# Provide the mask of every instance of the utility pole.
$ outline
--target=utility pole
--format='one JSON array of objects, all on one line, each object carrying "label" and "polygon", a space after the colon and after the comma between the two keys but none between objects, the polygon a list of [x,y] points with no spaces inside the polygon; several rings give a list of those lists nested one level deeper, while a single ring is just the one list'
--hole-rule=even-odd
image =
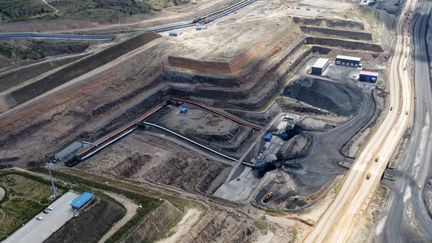
[{"label": "utility pole", "polygon": [[51,169],[48,163],[47,165],[47,169],[48,169],[51,182],[52,196],[53,201],[55,198],[56,200],[57,193],[56,188],[54,183],[54,179],[52,175]]}]

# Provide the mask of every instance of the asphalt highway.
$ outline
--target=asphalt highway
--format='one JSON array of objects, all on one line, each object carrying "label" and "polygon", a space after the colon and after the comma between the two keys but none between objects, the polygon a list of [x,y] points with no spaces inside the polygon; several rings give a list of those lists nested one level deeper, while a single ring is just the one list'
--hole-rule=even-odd
[{"label": "asphalt highway", "polygon": [[403,10],[397,23],[396,31],[397,37],[393,56],[391,60],[389,80],[389,106],[394,108],[387,115],[372,136],[354,163],[347,175],[336,197],[326,210],[310,233],[306,237],[305,242],[349,242],[354,234],[360,220],[381,180],[381,178],[390,160],[393,156],[410,123],[411,117],[413,115],[412,104],[414,99],[412,87],[409,74],[406,68],[410,51],[409,41],[407,37],[409,32],[409,18],[404,15],[414,12],[416,4],[416,0],[407,0]]},{"label": "asphalt highway", "polygon": [[418,9],[418,16],[414,24],[413,31],[415,69],[415,118],[410,138],[404,151],[404,155],[399,166],[395,169],[401,172],[401,176],[396,180],[396,184],[386,183],[393,190],[388,201],[387,200],[383,216],[382,227],[377,227],[376,232],[378,238],[384,242],[407,242],[411,241],[422,242],[432,242],[432,222],[423,199],[423,191],[427,182],[431,169],[432,137],[432,132],[430,124],[432,120],[432,93],[429,69],[429,64],[428,51],[426,43],[427,26],[430,15],[432,4],[431,2],[423,2]]},{"label": "asphalt highway", "polygon": [[112,40],[114,37],[114,35],[85,35],[63,34],[55,34],[33,33],[1,33],[0,36],[0,40],[7,39],[50,39],[71,40],[84,40],[88,41],[93,40],[99,41],[104,40]]}]

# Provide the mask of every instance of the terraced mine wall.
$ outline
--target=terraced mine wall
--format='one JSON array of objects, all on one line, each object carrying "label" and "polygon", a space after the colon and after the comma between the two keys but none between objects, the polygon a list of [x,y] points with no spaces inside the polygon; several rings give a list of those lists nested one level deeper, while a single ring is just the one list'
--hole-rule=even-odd
[{"label": "terraced mine wall", "polygon": [[228,62],[206,61],[195,60],[193,59],[180,57],[170,56],[168,58],[169,64],[175,67],[184,68],[198,71],[203,72],[229,73],[231,73],[231,70]]},{"label": "terraced mine wall", "polygon": [[339,47],[351,50],[359,50],[366,51],[379,52],[383,52],[383,51],[382,47],[378,44],[366,43],[367,42],[351,41],[338,39],[319,37],[307,37],[305,41],[307,43],[305,44],[318,45],[322,45],[334,47]]},{"label": "terraced mine wall", "polygon": [[295,23],[304,25],[325,26],[331,28],[348,28],[360,30],[364,30],[365,28],[363,23],[350,20],[336,19],[315,18],[313,19],[309,18],[293,17],[294,24]]},{"label": "terraced mine wall", "polygon": [[349,30],[338,29],[309,26],[300,26],[301,30],[305,33],[316,33],[325,35],[340,36],[345,37],[350,39],[359,40],[369,41],[373,39],[372,34],[368,32],[355,31]]},{"label": "terraced mine wall", "polygon": [[216,85],[222,87],[232,87],[239,86],[240,80],[236,77],[230,74],[224,75],[216,75],[205,73],[186,72],[183,70],[172,69],[164,71],[164,75],[166,79],[178,83],[199,84],[208,83],[206,84]]},{"label": "terraced mine wall", "polygon": [[[258,75],[254,72],[250,72],[240,78],[242,79],[249,80],[254,83],[250,89],[244,90],[212,90],[201,88],[202,89],[197,88],[201,97],[213,97],[217,99],[216,106],[223,107],[241,107],[247,109],[257,109],[261,107],[271,100],[271,98],[276,93],[282,89],[285,80],[288,74],[296,67],[312,52],[312,48],[308,48],[300,54],[294,55],[304,46],[304,41],[302,40],[284,54],[283,58],[279,60],[276,64],[272,66],[265,72]],[[284,64],[295,55],[295,58],[286,69],[284,69],[280,72],[277,71]],[[259,66],[263,64],[260,62],[253,66],[250,70],[259,70]],[[250,97],[257,98],[251,101]]]},{"label": "terraced mine wall", "polygon": [[217,73],[225,74],[237,72],[242,67],[256,55],[263,48],[262,45],[258,45],[253,48],[247,51],[236,56],[229,61],[207,61],[195,60],[190,58],[186,58],[173,56],[168,57],[169,64],[174,67],[188,69],[200,72]]},{"label": "terraced mine wall", "polygon": [[150,42],[151,41],[160,37],[160,35],[151,32],[149,33],[145,33],[104,50],[83,60],[74,63],[52,74],[37,81],[12,91],[8,95],[13,99],[14,103],[9,105],[9,108],[21,104],[69,81],[88,72],[113,60],[137,48]]}]

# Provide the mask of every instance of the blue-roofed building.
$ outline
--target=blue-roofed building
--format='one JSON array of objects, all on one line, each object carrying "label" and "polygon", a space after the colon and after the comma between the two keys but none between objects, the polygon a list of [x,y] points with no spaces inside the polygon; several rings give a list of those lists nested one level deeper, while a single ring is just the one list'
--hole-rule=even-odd
[{"label": "blue-roofed building", "polygon": [[188,112],[188,108],[184,107],[181,107],[180,110],[180,114],[186,114]]},{"label": "blue-roofed building", "polygon": [[272,140],[272,134],[271,133],[267,133],[266,135],[265,133],[264,140],[264,141],[269,142]]},{"label": "blue-roofed building", "polygon": [[93,193],[89,192],[85,192],[83,193],[72,201],[71,206],[72,208],[76,210],[81,208],[93,199]]}]

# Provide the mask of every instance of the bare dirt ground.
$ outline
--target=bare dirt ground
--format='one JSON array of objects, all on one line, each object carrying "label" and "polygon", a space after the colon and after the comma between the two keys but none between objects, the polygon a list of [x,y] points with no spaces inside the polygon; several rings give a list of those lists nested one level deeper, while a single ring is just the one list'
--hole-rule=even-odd
[{"label": "bare dirt ground", "polygon": [[225,179],[229,172],[230,167],[224,164],[206,158],[192,151],[186,149],[171,142],[165,141],[141,131],[137,131],[126,138],[111,146],[101,153],[80,164],[78,167],[96,173],[106,173],[123,176],[139,181],[151,181],[155,183],[177,187],[186,191],[212,194],[220,185]]},{"label": "bare dirt ground", "polygon": [[[351,79],[359,70],[330,66],[327,74],[319,81],[312,79],[307,70],[316,57],[327,57],[333,59],[338,53],[363,57],[365,67],[385,71],[387,53],[364,49],[358,52],[354,42],[342,46],[337,39],[345,40],[342,35],[320,42],[317,37],[311,42],[304,41],[307,35],[314,37],[315,33],[303,33],[298,26],[303,25],[350,30],[370,31],[371,26],[353,3],[344,2],[332,8],[333,1],[260,1],[255,5],[210,24],[206,30],[196,31],[192,28],[177,37],[164,36],[149,46],[144,46],[74,80],[57,90],[0,117],[0,132],[11,136],[0,136],[0,156],[7,161],[23,166],[32,161],[39,163],[72,141],[82,139],[92,141],[143,114],[169,96],[203,101],[211,106],[238,114],[242,119],[259,122],[263,127],[282,111],[292,115],[305,132],[285,144],[281,160],[260,179],[249,166],[239,171],[232,180],[223,185],[233,167],[231,163],[218,158],[160,131],[139,129],[77,166],[80,171],[170,190],[185,197],[195,198],[206,205],[212,200],[227,206],[224,210],[214,209],[203,211],[194,208],[187,210],[183,218],[175,227],[171,236],[161,242],[241,242],[246,241],[277,242],[300,241],[315,223],[333,198],[341,176],[346,170],[337,163],[346,159],[339,151],[346,141],[366,123],[373,108],[373,101],[369,95],[372,86],[360,84]],[[239,156],[249,144],[260,138],[247,136],[248,130],[226,119],[190,106],[187,114],[179,114],[178,106],[170,105],[149,120],[221,151]],[[219,70],[208,68],[212,62],[227,64],[229,73],[223,76]],[[176,66],[169,61],[172,56],[188,59],[183,66]],[[269,216],[263,210],[290,211],[280,216]],[[262,198],[270,190],[275,195],[267,204],[262,203]],[[306,19],[316,18],[320,18],[319,23],[313,23]],[[295,2],[301,8],[288,10]],[[235,207],[247,215],[230,210]],[[375,44],[375,38],[365,44]],[[170,71],[180,75],[166,75]],[[297,23],[293,17],[302,17]],[[360,141],[351,143],[359,147]],[[261,212],[257,217],[254,210]],[[311,151],[304,151],[310,145]],[[325,34],[319,33],[321,39]]]},{"label": "bare dirt ground", "polygon": [[139,206],[134,202],[126,197],[119,194],[114,193],[110,192],[105,192],[104,193],[113,198],[124,206],[126,210],[126,214],[123,217],[123,218],[116,222],[109,230],[98,242],[101,243],[106,241],[107,240],[124,225],[131,219],[136,215],[136,212]]},{"label": "bare dirt ground", "polygon": [[180,114],[179,107],[173,106],[167,106],[158,114],[149,120],[151,121],[185,136],[193,140],[229,155],[240,157],[249,144],[254,138],[254,133],[252,129],[238,124],[219,115],[212,113],[200,108],[190,105],[183,104],[182,107],[188,108],[188,112],[185,114]]},{"label": "bare dirt ground", "polygon": [[167,238],[157,241],[157,243],[174,243],[178,242],[187,235],[202,216],[203,212],[200,210],[195,208],[191,208],[186,210],[186,212],[182,219],[169,231],[173,232],[174,233]]}]

